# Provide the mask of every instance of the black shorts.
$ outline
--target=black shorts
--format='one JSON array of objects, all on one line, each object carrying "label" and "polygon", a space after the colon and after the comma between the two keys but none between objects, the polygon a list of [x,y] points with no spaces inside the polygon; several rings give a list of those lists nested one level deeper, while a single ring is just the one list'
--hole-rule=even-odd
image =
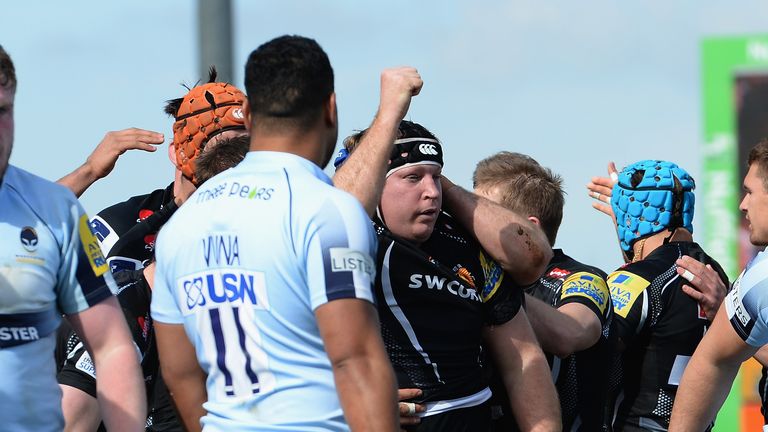
[{"label": "black shorts", "polygon": [[409,432],[491,432],[491,415],[489,402],[486,402],[477,406],[456,409],[439,414],[421,418],[420,424],[405,427],[404,429]]}]

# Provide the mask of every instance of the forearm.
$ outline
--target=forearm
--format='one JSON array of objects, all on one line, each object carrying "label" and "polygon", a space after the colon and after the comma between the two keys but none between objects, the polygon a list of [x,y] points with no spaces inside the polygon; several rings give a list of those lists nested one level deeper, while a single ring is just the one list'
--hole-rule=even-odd
[{"label": "forearm", "polygon": [[386,354],[381,350],[374,348],[375,352],[370,355],[352,358],[334,365],[334,375],[341,404],[347,421],[352,431],[393,431],[398,430],[397,392],[394,374]]},{"label": "forearm", "polygon": [[[206,373],[200,368],[194,347],[189,340],[182,324],[171,324],[154,321],[155,332],[162,376],[171,395],[183,424],[188,431],[197,431],[201,430],[200,418],[206,414],[202,404],[207,401],[206,378]],[[152,267],[149,274],[144,274],[154,281]]]},{"label": "forearm", "polygon": [[[590,347],[598,341],[601,329],[599,320],[594,313],[585,306],[574,303],[566,304],[562,308],[557,309],[531,296],[526,294],[526,313],[536,336],[544,352],[564,358],[576,352]],[[581,306],[584,310],[579,311],[574,310]]]},{"label": "forearm", "polygon": [[444,179],[443,184],[443,193],[444,207],[449,209],[452,215],[466,228],[470,230],[484,248],[513,278],[518,284],[527,285],[536,281],[544,271],[552,256],[552,250],[544,233],[524,217],[482,197],[476,195]]},{"label": "forearm", "polygon": [[521,310],[511,321],[499,326],[488,327],[484,333],[484,337],[494,355],[494,359],[508,394],[511,408],[521,431],[560,431],[562,426],[559,402],[546,359],[531,328],[525,312]]},{"label": "forearm", "polygon": [[60,385],[62,393],[62,410],[65,421],[65,432],[92,432],[98,429],[101,420],[101,416],[97,399],[85,392],[77,388],[67,385]]},{"label": "forearm", "polygon": [[93,183],[99,179],[88,163],[85,163],[70,173],[58,180],[57,183],[66,187],[72,191],[79,198]]},{"label": "forearm", "polygon": [[521,431],[541,432],[546,431],[558,431],[562,430],[560,406],[556,391],[546,359],[540,349],[529,349],[521,353],[521,368],[519,372],[510,376],[506,376],[504,380],[509,395],[511,408]]},{"label": "forearm", "polygon": [[199,375],[195,376],[190,375],[185,377],[177,376],[166,376],[165,371],[163,376],[180,418],[184,426],[186,431],[201,431],[201,426],[200,419],[207,414],[203,406],[207,399],[207,391],[205,385],[205,376],[201,370]]},{"label": "forearm", "polygon": [[679,432],[704,430],[714,418],[726,398],[741,363],[727,364],[717,364],[694,356],[686,368],[676,395],[670,423],[669,432]]},{"label": "forearm", "polygon": [[765,345],[762,347],[755,353],[754,358],[764,367],[768,367],[768,345]]},{"label": "forearm", "polygon": [[344,164],[339,167],[333,178],[334,186],[350,193],[360,201],[369,216],[373,215],[380,200],[384,184],[389,158],[396,135],[400,119],[384,113],[379,112],[363,138]]},{"label": "forearm", "polygon": [[100,353],[94,353],[94,361],[97,374],[97,396],[104,423],[109,431],[139,431],[144,429],[147,415],[145,389],[139,366],[136,352],[132,344],[119,344],[104,350]]}]

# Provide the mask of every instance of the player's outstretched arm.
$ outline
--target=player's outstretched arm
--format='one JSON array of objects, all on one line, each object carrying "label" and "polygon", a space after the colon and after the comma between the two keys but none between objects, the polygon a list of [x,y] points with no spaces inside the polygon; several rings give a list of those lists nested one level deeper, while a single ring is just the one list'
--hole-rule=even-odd
[{"label": "player's outstretched arm", "polygon": [[599,317],[588,307],[582,304],[574,302],[564,304],[557,309],[533,297],[526,295],[526,313],[543,350],[559,357],[564,358],[576,352],[589,348],[599,341],[602,330],[602,325]]},{"label": "player's outstretched arm", "polygon": [[399,423],[397,392],[394,374],[388,358],[380,335],[377,314],[372,304],[364,300],[350,298],[331,301],[318,307],[315,312],[320,333],[333,370],[335,382],[345,417],[352,431],[397,431]]},{"label": "player's outstretched arm", "polygon": [[200,420],[206,413],[203,404],[207,400],[206,375],[199,365],[194,347],[187,337],[183,324],[168,324],[154,321],[154,326],[163,378],[176,406],[179,416],[187,431],[200,431],[202,428]]},{"label": "player's outstretched arm", "polygon": [[93,183],[109,174],[113,169],[119,156],[128,150],[137,149],[152,152],[156,150],[156,146],[163,143],[163,134],[151,131],[135,128],[131,128],[118,131],[108,132],[87,159],[84,164],[56,182],[68,188],[79,198]]},{"label": "player's outstretched arm", "polygon": [[400,122],[408,111],[411,98],[419,93],[423,84],[422,80],[416,69],[411,67],[401,67],[384,70],[381,75],[381,88],[380,103],[376,117],[357,147],[344,164],[339,167],[333,178],[334,185],[350,193],[358,199],[369,216],[373,215],[381,197],[390,156]]},{"label": "player's outstretched arm", "polygon": [[562,431],[560,405],[547,362],[528,321],[524,310],[520,309],[517,315],[511,320],[502,325],[488,327],[485,331],[485,339],[491,350],[508,394],[514,417],[521,431],[528,432]]},{"label": "player's outstretched arm", "polygon": [[721,308],[717,314],[713,323],[698,346],[686,368],[679,386],[673,407],[669,432],[683,432],[704,430],[714,418],[725,399],[741,364],[756,352],[756,348],[745,343],[735,331],[728,320],[725,308]]},{"label": "player's outstretched arm", "polygon": [[533,283],[542,275],[552,256],[552,251],[545,233],[526,218],[492,201],[468,191],[454,184],[444,176],[441,180],[443,191],[443,204],[458,221],[474,235],[482,246],[518,284],[525,285]]},{"label": "player's outstretched arm", "polygon": [[118,301],[115,297],[110,297],[82,312],[69,315],[69,321],[88,349],[94,362],[97,378],[97,396],[103,419],[108,431],[143,431],[146,420],[146,395],[137,353]]}]

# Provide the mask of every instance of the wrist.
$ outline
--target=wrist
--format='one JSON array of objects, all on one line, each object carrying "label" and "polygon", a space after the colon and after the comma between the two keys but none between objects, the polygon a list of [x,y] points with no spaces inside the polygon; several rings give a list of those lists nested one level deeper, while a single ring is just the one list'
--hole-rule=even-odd
[{"label": "wrist", "polygon": [[78,173],[90,183],[92,183],[98,180],[103,177],[98,174],[94,168],[90,160],[86,160],[86,162],[78,168]]},{"label": "wrist", "polygon": [[396,130],[399,126],[404,114],[397,110],[388,109],[384,106],[380,105],[374,119],[373,126],[375,125],[381,127],[391,128]]}]

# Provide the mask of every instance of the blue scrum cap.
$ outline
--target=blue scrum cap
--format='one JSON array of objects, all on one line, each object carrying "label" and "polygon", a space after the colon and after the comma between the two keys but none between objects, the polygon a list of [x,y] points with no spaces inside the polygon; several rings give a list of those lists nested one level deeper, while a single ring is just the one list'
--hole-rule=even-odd
[{"label": "blue scrum cap", "polygon": [[[694,195],[695,182],[687,172],[672,162],[653,160],[644,160],[628,166],[622,170],[612,191],[611,206],[616,217],[618,237],[623,251],[631,251],[633,242],[665,230],[671,230],[681,227],[693,233]],[[641,179],[633,185],[633,177],[641,175]],[[680,183],[676,191],[676,180]]]}]

